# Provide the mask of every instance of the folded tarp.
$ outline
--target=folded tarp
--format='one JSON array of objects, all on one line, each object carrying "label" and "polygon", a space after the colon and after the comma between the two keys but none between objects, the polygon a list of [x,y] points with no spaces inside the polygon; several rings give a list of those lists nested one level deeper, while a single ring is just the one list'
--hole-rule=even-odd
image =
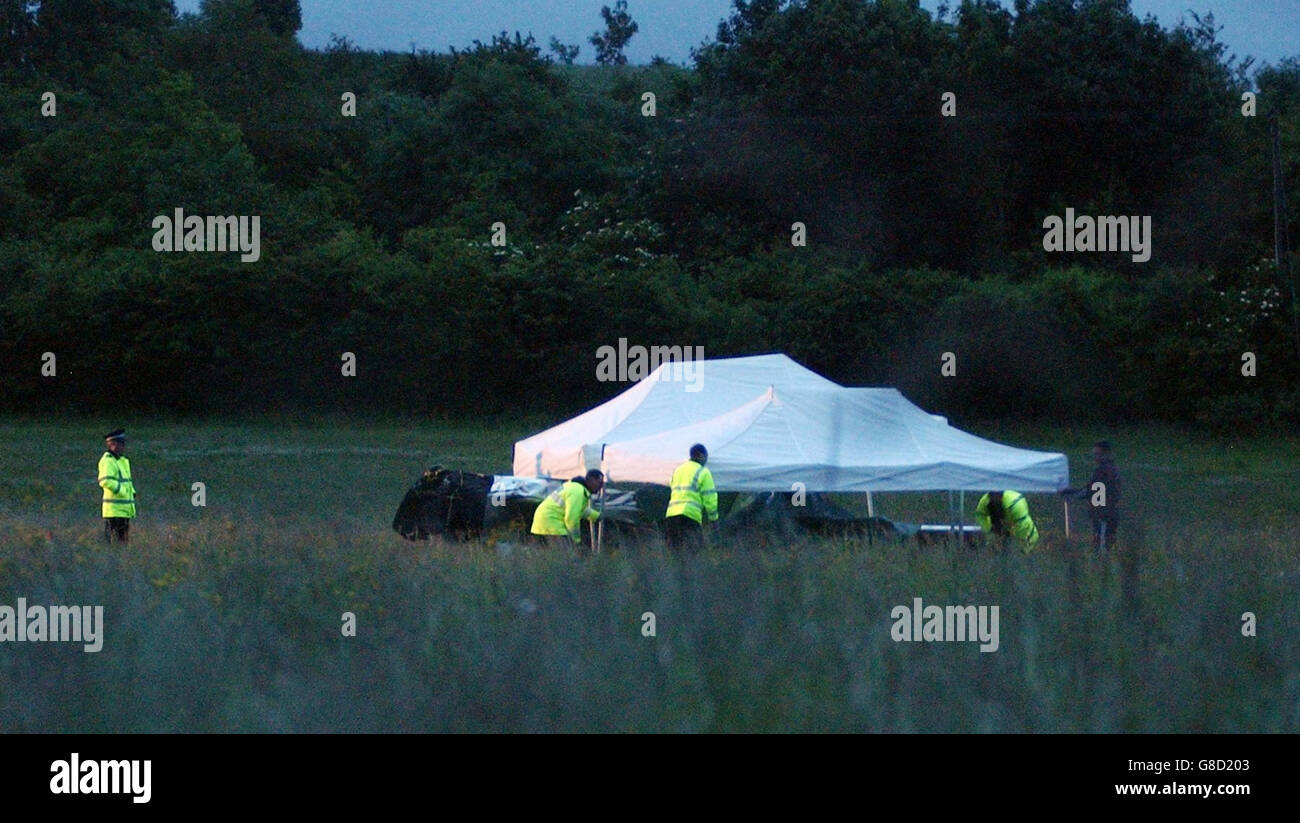
[{"label": "folded tarp", "polygon": [[769,492],[755,495],[748,499],[742,497],[717,527],[721,533],[728,534],[760,532],[765,535],[782,539],[795,539],[801,535],[812,534],[828,536],[871,536],[877,539],[898,537],[899,532],[894,523],[882,517],[860,516],[837,505],[826,496],[818,493],[801,494]]}]

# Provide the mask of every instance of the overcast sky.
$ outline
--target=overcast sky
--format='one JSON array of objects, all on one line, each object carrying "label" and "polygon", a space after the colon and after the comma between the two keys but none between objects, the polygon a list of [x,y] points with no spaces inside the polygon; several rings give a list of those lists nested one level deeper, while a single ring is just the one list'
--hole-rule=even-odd
[{"label": "overcast sky", "polygon": [[[304,21],[299,40],[310,49],[327,46],[331,34],[345,35],[358,46],[370,50],[408,51],[413,43],[419,48],[445,52],[449,46],[466,47],[475,39],[486,40],[499,31],[532,33],[544,50],[552,35],[582,47],[578,62],[591,63],[595,52],[586,39],[603,25],[599,11],[616,0],[301,0]],[[1300,55],[1300,0],[1132,0],[1132,7],[1139,16],[1154,15],[1166,28],[1175,25],[1188,10],[1213,13],[1217,24],[1222,26],[1221,38],[1238,56],[1253,55],[1260,61],[1276,62],[1286,56]],[[628,10],[640,28],[625,50],[630,62],[641,65],[657,54],[679,63],[688,61],[691,47],[715,36],[717,23],[728,14],[732,0],[628,0]],[[200,0],[175,0],[180,11],[197,11]],[[922,6],[934,12],[940,0],[922,0]]]}]

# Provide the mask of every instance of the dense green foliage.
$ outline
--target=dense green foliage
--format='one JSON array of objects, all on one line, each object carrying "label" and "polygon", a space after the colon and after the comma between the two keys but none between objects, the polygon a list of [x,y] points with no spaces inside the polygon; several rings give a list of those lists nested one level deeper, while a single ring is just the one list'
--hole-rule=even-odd
[{"label": "dense green foliage", "polygon": [[[921,402],[955,416],[1010,414],[1185,419],[1225,426],[1295,420],[1300,404],[1291,288],[1272,267],[1271,175],[1266,115],[1279,113],[1293,238],[1300,218],[1300,59],[1256,70],[1226,54],[1210,19],[1172,30],[1136,18],[1123,0],[1018,0],[1012,7],[972,0],[938,19],[908,0],[741,0],[691,66],[574,66],[553,62],[528,36],[501,34],[448,53],[365,53],[340,37],[325,51],[304,50],[291,36],[301,23],[296,1],[205,0],[198,15],[177,16],[167,0],[107,0],[92,7],[64,0],[0,0],[0,319],[0,354],[7,376],[0,406],[27,411],[113,407],[124,393],[140,409],[362,408],[410,411],[573,407],[613,393],[594,379],[597,347],[608,344],[701,345],[709,357],[780,350],[844,383],[898,385]],[[1082,214],[1151,215],[1153,259],[1140,265],[1124,254],[1048,254],[1042,250],[1042,219],[1070,207]],[[261,215],[261,260],[242,264],[235,254],[154,252],[151,220],[179,208],[196,215]],[[1242,92],[1257,90],[1259,117],[1242,117]],[[357,354],[357,377],[340,375],[342,352]],[[791,223],[806,224],[808,246],[791,247]],[[42,353],[57,354],[57,377],[41,377]],[[942,353],[957,355],[957,377],[940,376]],[[943,93],[955,93],[957,117],[940,116]],[[1258,357],[1256,378],[1240,373],[1245,351]],[[43,93],[56,94],[57,117],[42,117]],[[645,91],[655,93],[656,116],[642,116]],[[344,93],[356,94],[356,117],[343,116]],[[506,246],[490,244],[496,222],[506,225]]]}]

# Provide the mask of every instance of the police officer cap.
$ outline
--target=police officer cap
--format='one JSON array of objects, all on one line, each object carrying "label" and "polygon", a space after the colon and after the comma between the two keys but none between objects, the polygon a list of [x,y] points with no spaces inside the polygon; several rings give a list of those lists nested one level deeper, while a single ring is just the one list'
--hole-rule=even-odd
[{"label": "police officer cap", "polygon": [[105,435],[105,440],[120,440],[124,441],[127,439],[125,430],[120,428],[112,431]]}]

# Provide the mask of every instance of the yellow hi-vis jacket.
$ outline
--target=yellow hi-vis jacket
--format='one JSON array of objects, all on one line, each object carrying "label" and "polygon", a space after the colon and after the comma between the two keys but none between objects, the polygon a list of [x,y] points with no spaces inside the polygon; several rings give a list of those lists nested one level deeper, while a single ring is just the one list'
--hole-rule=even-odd
[{"label": "yellow hi-vis jacket", "polygon": [[576,543],[581,542],[580,526],[583,519],[594,521],[599,517],[599,513],[590,508],[590,492],[583,483],[571,480],[566,482],[558,489],[548,495],[535,510],[530,533],[538,535],[567,535]]},{"label": "yellow hi-vis jacket", "polygon": [[117,457],[107,450],[98,462],[98,483],[104,489],[102,501],[102,518],[132,518],[136,516],[135,495],[129,459],[125,457]]},{"label": "yellow hi-vis jacket", "polygon": [[701,524],[706,513],[710,522],[718,521],[717,493],[711,473],[705,466],[692,460],[689,460],[675,468],[670,482],[671,494],[665,517],[684,515]]},{"label": "yellow hi-vis jacket", "polygon": [[[1029,513],[1028,505],[1022,493],[1006,489],[1002,494],[1003,510],[1003,522],[1009,533],[1021,542],[1023,552],[1030,553],[1039,539],[1039,533]],[[989,496],[986,492],[980,499],[977,505],[975,515],[977,522],[983,531],[987,533],[992,532],[992,520],[989,514]]]}]

